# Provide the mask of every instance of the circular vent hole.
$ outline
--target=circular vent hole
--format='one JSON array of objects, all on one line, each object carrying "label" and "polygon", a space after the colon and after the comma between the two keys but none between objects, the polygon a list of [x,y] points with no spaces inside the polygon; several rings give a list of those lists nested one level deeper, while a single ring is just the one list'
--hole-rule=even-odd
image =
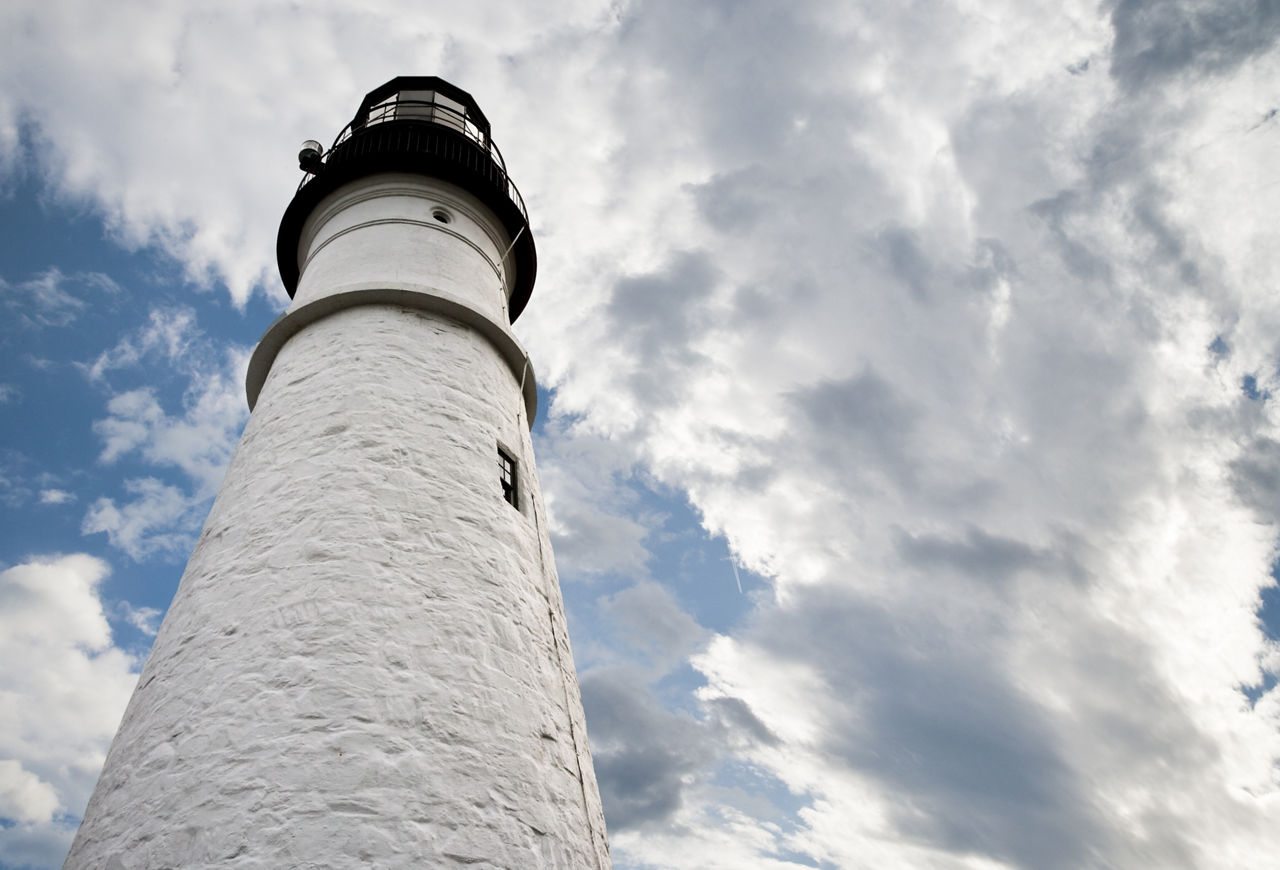
[{"label": "circular vent hole", "polygon": [[435,208],[432,213],[432,217],[437,221],[446,224],[450,223],[452,220],[452,215],[447,211],[441,208]]}]

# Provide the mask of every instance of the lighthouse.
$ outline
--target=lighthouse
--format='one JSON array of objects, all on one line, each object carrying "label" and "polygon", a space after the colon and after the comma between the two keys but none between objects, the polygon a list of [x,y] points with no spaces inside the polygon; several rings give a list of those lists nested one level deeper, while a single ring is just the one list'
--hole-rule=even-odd
[{"label": "lighthouse", "polygon": [[510,327],[531,297],[537,258],[525,208],[478,104],[468,93],[437,77],[400,77],[372,91],[328,149],[310,140],[299,155],[304,177],[282,219],[277,244],[280,274],[293,303],[267,330],[251,358],[246,387],[252,413],[120,725],[65,868],[575,868],[608,869],[609,851],[530,438],[537,397],[533,368]]}]

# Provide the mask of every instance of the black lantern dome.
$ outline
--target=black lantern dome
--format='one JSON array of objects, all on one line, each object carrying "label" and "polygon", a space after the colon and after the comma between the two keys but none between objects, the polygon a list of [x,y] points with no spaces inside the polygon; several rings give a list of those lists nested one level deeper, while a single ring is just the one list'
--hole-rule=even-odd
[{"label": "black lantern dome", "polygon": [[293,298],[299,277],[298,246],[304,222],[321,199],[345,183],[374,173],[403,172],[422,174],[456,184],[477,197],[498,217],[514,241],[510,256],[515,266],[514,287],[509,305],[510,319],[513,323],[528,302],[536,274],[536,252],[523,199],[507,175],[504,160],[491,137],[489,123],[471,95],[436,76],[402,76],[367,93],[352,121],[340,132],[326,154],[318,153],[317,143],[308,141],[299,156],[305,175],[282,220],[277,241],[277,263],[288,295]]}]

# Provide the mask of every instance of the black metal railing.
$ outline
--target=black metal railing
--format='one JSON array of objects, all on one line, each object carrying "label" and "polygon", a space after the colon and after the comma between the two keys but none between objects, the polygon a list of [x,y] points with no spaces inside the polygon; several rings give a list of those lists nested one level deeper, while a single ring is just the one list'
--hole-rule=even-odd
[{"label": "black metal railing", "polygon": [[[528,217],[523,198],[507,174],[503,157],[491,138],[461,110],[439,102],[393,98],[369,109],[367,116],[356,118],[338,134],[325,156],[326,166],[367,155],[386,152],[421,153],[459,164],[496,185],[517,208],[527,224]],[[305,172],[298,188],[299,192],[320,173]]]}]

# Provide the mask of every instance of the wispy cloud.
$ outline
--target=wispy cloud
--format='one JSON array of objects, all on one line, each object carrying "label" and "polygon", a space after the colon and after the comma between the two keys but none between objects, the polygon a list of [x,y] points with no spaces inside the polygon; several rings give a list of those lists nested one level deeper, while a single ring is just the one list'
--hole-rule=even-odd
[{"label": "wispy cloud", "polygon": [[14,283],[0,276],[0,298],[14,319],[30,327],[60,327],[73,323],[88,307],[89,303],[85,298],[86,291],[94,296],[113,295],[120,292],[118,285],[105,274],[94,272],[78,272],[68,276],[54,266],[27,280]]},{"label": "wispy cloud", "polygon": [[108,416],[93,423],[102,445],[99,461],[109,465],[134,455],[157,470],[178,470],[187,483],[183,487],[151,476],[125,480],[126,499],[99,497],[86,514],[82,530],[87,534],[106,532],[111,543],[138,560],[154,554],[176,555],[189,547],[194,524],[200,520],[200,509],[215,494],[248,413],[242,386],[248,350],[236,347],[219,351],[199,329],[190,309],[153,309],[146,324],[127,335],[83,369],[92,381],[104,383],[109,375],[128,374],[150,360],[162,360],[185,381],[181,410],[168,412],[151,386],[111,393],[106,405]]},{"label": "wispy cloud", "polygon": [[115,610],[117,614],[133,627],[146,636],[152,637],[156,635],[163,612],[155,608],[143,606],[138,608],[125,601],[117,602]]},{"label": "wispy cloud", "polygon": [[134,478],[126,481],[123,488],[129,499],[118,505],[114,498],[101,497],[91,505],[83,520],[82,529],[84,534],[106,533],[111,544],[137,561],[154,554],[179,555],[189,550],[194,541],[195,527],[200,518],[192,515],[192,510],[199,502],[178,487],[167,485],[154,478]]},{"label": "wispy cloud", "polygon": [[154,308],[149,314],[147,324],[122,338],[115,346],[102,352],[92,363],[81,367],[92,380],[101,380],[107,372],[137,366],[148,354],[173,363],[191,363],[183,358],[186,351],[202,338],[195,321],[195,313],[190,308]]}]

